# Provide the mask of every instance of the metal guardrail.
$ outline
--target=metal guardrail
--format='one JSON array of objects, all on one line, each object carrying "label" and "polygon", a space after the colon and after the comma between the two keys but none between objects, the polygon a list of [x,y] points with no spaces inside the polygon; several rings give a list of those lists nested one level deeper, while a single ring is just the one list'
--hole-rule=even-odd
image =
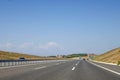
[{"label": "metal guardrail", "polygon": [[45,61],[43,60],[0,60],[0,67],[15,66],[20,65],[30,64],[39,63],[42,61]]},{"label": "metal guardrail", "polygon": [[0,60],[0,67],[5,67],[12,66],[16,66],[30,64],[37,64],[42,63],[40,64],[44,63],[55,62],[68,61],[66,60]]}]

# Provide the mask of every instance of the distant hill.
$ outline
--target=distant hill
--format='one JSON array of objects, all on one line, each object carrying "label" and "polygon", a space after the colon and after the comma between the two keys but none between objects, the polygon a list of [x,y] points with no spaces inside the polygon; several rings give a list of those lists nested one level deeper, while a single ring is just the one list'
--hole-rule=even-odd
[{"label": "distant hill", "polygon": [[74,54],[66,55],[67,58],[71,58],[78,57],[85,57],[89,55],[86,53],[77,53],[79,54]]},{"label": "distant hill", "polygon": [[114,49],[107,52],[96,57],[95,60],[100,61],[112,63],[118,63],[116,62],[120,61],[120,47],[115,49]]},{"label": "distant hill", "polygon": [[44,58],[40,56],[36,56],[32,55],[24,54],[12,52],[0,51],[0,60],[17,60],[21,57],[23,57],[27,59],[42,59]]}]

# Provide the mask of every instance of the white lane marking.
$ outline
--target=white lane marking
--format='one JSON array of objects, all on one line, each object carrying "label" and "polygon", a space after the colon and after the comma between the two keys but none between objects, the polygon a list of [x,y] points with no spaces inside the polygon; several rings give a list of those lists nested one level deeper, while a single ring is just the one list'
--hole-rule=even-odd
[{"label": "white lane marking", "polygon": [[75,67],[73,67],[72,70],[75,70]]},{"label": "white lane marking", "polygon": [[42,67],[33,68],[36,70],[42,69],[47,67],[46,66],[42,66]]},{"label": "white lane marking", "polygon": [[117,65],[117,64],[104,62],[92,60],[94,62],[106,64],[113,65]]},{"label": "white lane marking", "polygon": [[54,65],[59,65],[61,63],[57,63]]},{"label": "white lane marking", "polygon": [[90,63],[92,64],[103,69],[116,74],[119,75],[120,75],[120,73],[112,70],[104,67],[91,62]]},{"label": "white lane marking", "polygon": [[80,62],[79,60],[75,65],[77,66]]}]

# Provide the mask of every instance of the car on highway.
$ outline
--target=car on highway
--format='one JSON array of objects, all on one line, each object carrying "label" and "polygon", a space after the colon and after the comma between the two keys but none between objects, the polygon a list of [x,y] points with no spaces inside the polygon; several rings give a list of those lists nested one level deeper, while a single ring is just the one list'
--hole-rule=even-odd
[{"label": "car on highway", "polygon": [[26,60],[24,57],[20,57],[19,60]]}]

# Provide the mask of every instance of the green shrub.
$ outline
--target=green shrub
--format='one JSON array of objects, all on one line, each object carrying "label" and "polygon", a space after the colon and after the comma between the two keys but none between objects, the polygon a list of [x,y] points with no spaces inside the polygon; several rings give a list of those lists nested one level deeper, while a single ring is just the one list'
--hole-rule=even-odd
[{"label": "green shrub", "polygon": [[120,65],[120,61],[118,61],[117,65]]}]

